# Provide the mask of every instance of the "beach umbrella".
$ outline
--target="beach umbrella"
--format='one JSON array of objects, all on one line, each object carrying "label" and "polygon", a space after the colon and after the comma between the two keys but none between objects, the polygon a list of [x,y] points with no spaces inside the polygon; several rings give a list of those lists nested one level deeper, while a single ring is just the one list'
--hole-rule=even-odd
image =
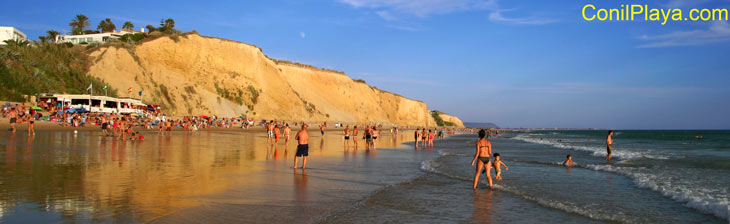
[{"label": "beach umbrella", "polygon": [[33,109],[37,111],[43,111],[43,109],[37,106],[34,106],[30,108]]}]

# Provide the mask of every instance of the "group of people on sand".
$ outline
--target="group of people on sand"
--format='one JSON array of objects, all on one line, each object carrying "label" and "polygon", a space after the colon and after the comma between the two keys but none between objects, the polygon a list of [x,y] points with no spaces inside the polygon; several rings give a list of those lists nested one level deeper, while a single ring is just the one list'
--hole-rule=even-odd
[{"label": "group of people on sand", "polygon": [[102,135],[107,136],[118,138],[124,140],[144,140],[144,136],[138,131],[135,132],[133,129],[134,124],[131,119],[129,115],[105,114],[100,117],[100,124],[102,132]]},{"label": "group of people on sand", "polygon": [[290,137],[291,131],[290,125],[288,123],[284,123],[276,122],[272,120],[266,124],[267,138],[267,142],[272,143],[278,143],[281,135],[283,135],[283,136],[285,140],[285,144],[288,145]]},{"label": "group of people on sand", "polygon": [[23,123],[27,122],[28,128],[28,135],[35,135],[35,131],[34,124],[36,119],[38,119],[35,113],[36,112],[34,109],[30,109],[28,113],[16,103],[15,107],[3,110],[3,117],[9,117],[10,127],[9,131],[15,134],[16,130],[16,123]]},{"label": "group of people on sand", "polygon": [[[434,133],[430,128],[427,133],[426,128],[421,128],[423,129],[416,129],[414,133],[415,143],[416,148],[418,148],[419,144],[423,147],[433,147]],[[443,131],[440,131],[438,135],[443,136]]]},{"label": "group of people on sand", "polygon": [[[378,130],[376,126],[366,126],[363,137],[365,141],[365,145],[366,149],[375,149],[377,140],[381,135],[380,131]],[[347,125],[343,131],[344,139],[344,145],[347,150],[350,146],[350,140],[351,138],[355,149],[357,149],[358,143],[357,138],[359,133],[358,126],[354,125],[352,131],[349,125]]]}]

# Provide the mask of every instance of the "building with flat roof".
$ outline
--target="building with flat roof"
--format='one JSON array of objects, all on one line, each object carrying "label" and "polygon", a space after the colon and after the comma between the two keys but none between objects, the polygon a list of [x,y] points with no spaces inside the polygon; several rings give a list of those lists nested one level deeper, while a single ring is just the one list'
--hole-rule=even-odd
[{"label": "building with flat roof", "polygon": [[127,29],[122,29],[118,31],[109,32],[92,34],[70,35],[58,35],[56,38],[56,43],[66,43],[66,42],[74,44],[85,44],[102,42],[106,42],[115,39],[117,39],[126,34],[130,34],[144,32],[144,28],[140,28],[142,29],[139,31]]},{"label": "building with flat roof", "polygon": [[19,30],[13,27],[10,27],[0,26],[0,45],[5,45],[5,40],[17,40],[15,41],[27,40],[27,38],[26,34],[25,34]]},{"label": "building with flat roof", "polygon": [[41,94],[37,96],[39,101],[42,101],[51,105],[61,104],[63,108],[82,108],[92,112],[108,113],[129,114],[134,113],[141,114],[148,110],[148,106],[138,99],[128,98],[120,98],[105,96],[82,94]]}]

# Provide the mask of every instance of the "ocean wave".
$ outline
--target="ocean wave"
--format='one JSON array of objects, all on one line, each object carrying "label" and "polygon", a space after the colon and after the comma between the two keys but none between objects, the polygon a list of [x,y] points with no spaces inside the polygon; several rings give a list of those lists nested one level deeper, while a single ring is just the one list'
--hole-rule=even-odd
[{"label": "ocean wave", "polygon": [[[635,220],[634,218],[621,214],[604,214],[599,208],[593,209],[588,206],[575,204],[568,202],[552,200],[531,195],[520,191],[514,188],[504,185],[495,183],[493,186],[495,190],[507,192],[515,195],[521,198],[538,204],[542,206],[561,210],[598,220],[626,222],[641,222],[641,220]],[[434,160],[429,160],[421,162],[421,170],[432,173],[441,175],[453,179],[471,182],[473,177],[467,177],[454,175],[438,170],[438,168],[441,164]],[[480,184],[486,184],[487,180],[480,180]]]},{"label": "ocean wave", "polygon": [[[588,152],[592,152],[593,156],[605,157],[607,155],[605,147],[594,146],[576,145],[572,145],[567,143],[536,139],[529,137],[525,135],[518,135],[512,138],[526,142],[538,144],[547,145],[558,148],[576,150],[584,151]],[[621,150],[614,150],[611,156],[621,159],[629,160],[642,158],[657,159],[668,159],[668,156],[656,155],[652,155],[646,152],[640,152],[629,149]]]},{"label": "ocean wave", "polygon": [[727,190],[718,193],[719,190],[703,188],[699,185],[689,184],[682,185],[674,184],[668,181],[673,178],[664,177],[660,175],[640,172],[646,168],[619,167],[608,165],[586,165],[587,168],[599,171],[604,171],[618,173],[630,177],[638,187],[650,189],[659,192],[666,197],[685,204],[686,206],[708,214],[712,214],[720,218],[727,219],[730,223],[730,217],[728,217],[728,198],[729,196]]},{"label": "ocean wave", "polygon": [[600,208],[594,208],[590,204],[588,205],[577,204],[564,201],[558,201],[531,195],[509,186],[499,185],[495,185],[495,189],[513,194],[521,198],[538,204],[542,206],[552,208],[587,217],[597,220],[630,223],[639,223],[646,222],[646,220],[641,220],[631,216],[626,215],[622,213],[606,213]]}]

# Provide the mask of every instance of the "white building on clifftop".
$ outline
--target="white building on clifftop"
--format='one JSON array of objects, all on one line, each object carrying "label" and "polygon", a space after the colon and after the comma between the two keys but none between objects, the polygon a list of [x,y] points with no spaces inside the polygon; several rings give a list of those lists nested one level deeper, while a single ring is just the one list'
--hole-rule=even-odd
[{"label": "white building on clifftop", "polygon": [[24,33],[13,27],[8,27],[0,26],[0,45],[5,45],[5,40],[17,40],[15,41],[27,40],[27,36]]},{"label": "white building on clifftop", "polygon": [[58,35],[56,38],[56,43],[66,43],[66,42],[74,44],[86,44],[93,43],[111,41],[109,40],[117,39],[126,34],[132,34],[137,33],[144,32],[144,28],[140,28],[142,29],[139,31],[127,29],[122,29],[118,31],[91,34],[71,35]]}]

